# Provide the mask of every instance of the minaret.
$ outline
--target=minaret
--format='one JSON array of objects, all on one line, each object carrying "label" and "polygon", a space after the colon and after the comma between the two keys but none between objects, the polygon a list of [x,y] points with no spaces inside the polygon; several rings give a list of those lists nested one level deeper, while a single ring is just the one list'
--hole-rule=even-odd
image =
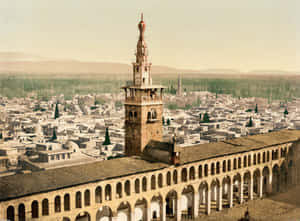
[{"label": "minaret", "polygon": [[151,63],[148,62],[148,50],[144,36],[146,25],[143,19],[143,13],[141,16],[141,20],[138,25],[139,33],[139,38],[137,43],[136,60],[133,64],[133,81],[129,84],[123,87],[125,91],[125,100],[124,104],[125,108],[125,153],[127,156],[134,155],[141,155],[144,148],[149,142],[151,140],[155,140],[162,141],[162,117],[163,107],[162,96],[164,87],[160,85],[152,85],[152,81],[150,73],[151,69]]},{"label": "minaret", "polygon": [[178,78],[177,92],[177,96],[182,96],[182,86],[181,75],[179,75]]}]

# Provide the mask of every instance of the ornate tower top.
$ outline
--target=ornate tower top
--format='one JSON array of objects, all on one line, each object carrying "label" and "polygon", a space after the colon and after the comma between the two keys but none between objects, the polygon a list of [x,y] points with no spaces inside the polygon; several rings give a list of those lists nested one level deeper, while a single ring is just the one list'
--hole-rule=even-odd
[{"label": "ornate tower top", "polygon": [[133,65],[133,74],[134,72],[133,81],[135,86],[141,86],[150,85],[152,84],[152,80],[150,76],[150,73],[151,63],[148,63],[148,49],[146,44],[144,35],[145,31],[146,25],[143,19],[143,14],[142,12],[140,21],[138,24],[139,34],[139,38],[137,43],[136,56],[136,61]]},{"label": "ornate tower top", "polygon": [[125,100],[124,104],[125,108],[125,153],[127,156],[134,155],[141,155],[146,145],[152,140],[161,141],[162,139],[162,124],[163,102],[162,100],[164,87],[160,85],[153,85],[151,77],[151,63],[148,62],[148,51],[144,36],[146,25],[143,18],[143,14],[141,14],[141,18],[138,24],[139,35],[136,52],[136,61],[132,63],[133,67],[133,82],[127,82],[126,86],[122,87],[125,91]]}]

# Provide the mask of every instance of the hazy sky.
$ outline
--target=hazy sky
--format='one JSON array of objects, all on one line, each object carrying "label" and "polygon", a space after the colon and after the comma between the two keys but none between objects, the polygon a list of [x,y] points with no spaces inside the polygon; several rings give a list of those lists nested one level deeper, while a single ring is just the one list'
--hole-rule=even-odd
[{"label": "hazy sky", "polygon": [[138,33],[137,24],[140,18],[140,13],[144,11],[144,19],[147,25],[145,33],[152,63],[156,65],[165,65],[183,68],[203,69],[210,68],[231,68],[244,70],[263,69],[273,69],[300,70],[300,0],[152,0],[44,0],[1,0],[0,9],[0,51],[13,51],[28,53],[53,58],[74,59],[86,61],[96,61],[129,63],[133,62]]}]

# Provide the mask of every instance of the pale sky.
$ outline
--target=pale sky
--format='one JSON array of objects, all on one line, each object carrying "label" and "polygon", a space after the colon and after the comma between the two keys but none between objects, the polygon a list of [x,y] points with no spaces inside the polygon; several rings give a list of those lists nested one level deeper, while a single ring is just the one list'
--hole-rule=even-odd
[{"label": "pale sky", "polygon": [[28,53],[56,59],[73,59],[85,61],[113,62],[130,63],[134,60],[134,54],[138,33],[137,24],[140,18],[140,13],[143,12],[146,25],[146,38],[152,63],[156,65],[165,65],[180,68],[200,69],[215,68],[229,68],[243,70],[264,69],[281,70],[300,70],[300,0],[294,0],[134,0],[12,0],[1,0],[0,9],[0,51],[8,51]]}]

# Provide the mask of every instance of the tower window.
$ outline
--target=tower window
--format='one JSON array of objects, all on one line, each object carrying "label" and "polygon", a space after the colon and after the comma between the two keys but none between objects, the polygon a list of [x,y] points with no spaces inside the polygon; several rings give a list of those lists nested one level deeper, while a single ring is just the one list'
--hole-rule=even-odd
[{"label": "tower window", "polygon": [[134,117],[137,118],[137,112],[134,112]]},{"label": "tower window", "polygon": [[148,113],[147,120],[148,118],[148,122],[155,122],[157,119],[157,114],[155,109],[151,109]]}]

